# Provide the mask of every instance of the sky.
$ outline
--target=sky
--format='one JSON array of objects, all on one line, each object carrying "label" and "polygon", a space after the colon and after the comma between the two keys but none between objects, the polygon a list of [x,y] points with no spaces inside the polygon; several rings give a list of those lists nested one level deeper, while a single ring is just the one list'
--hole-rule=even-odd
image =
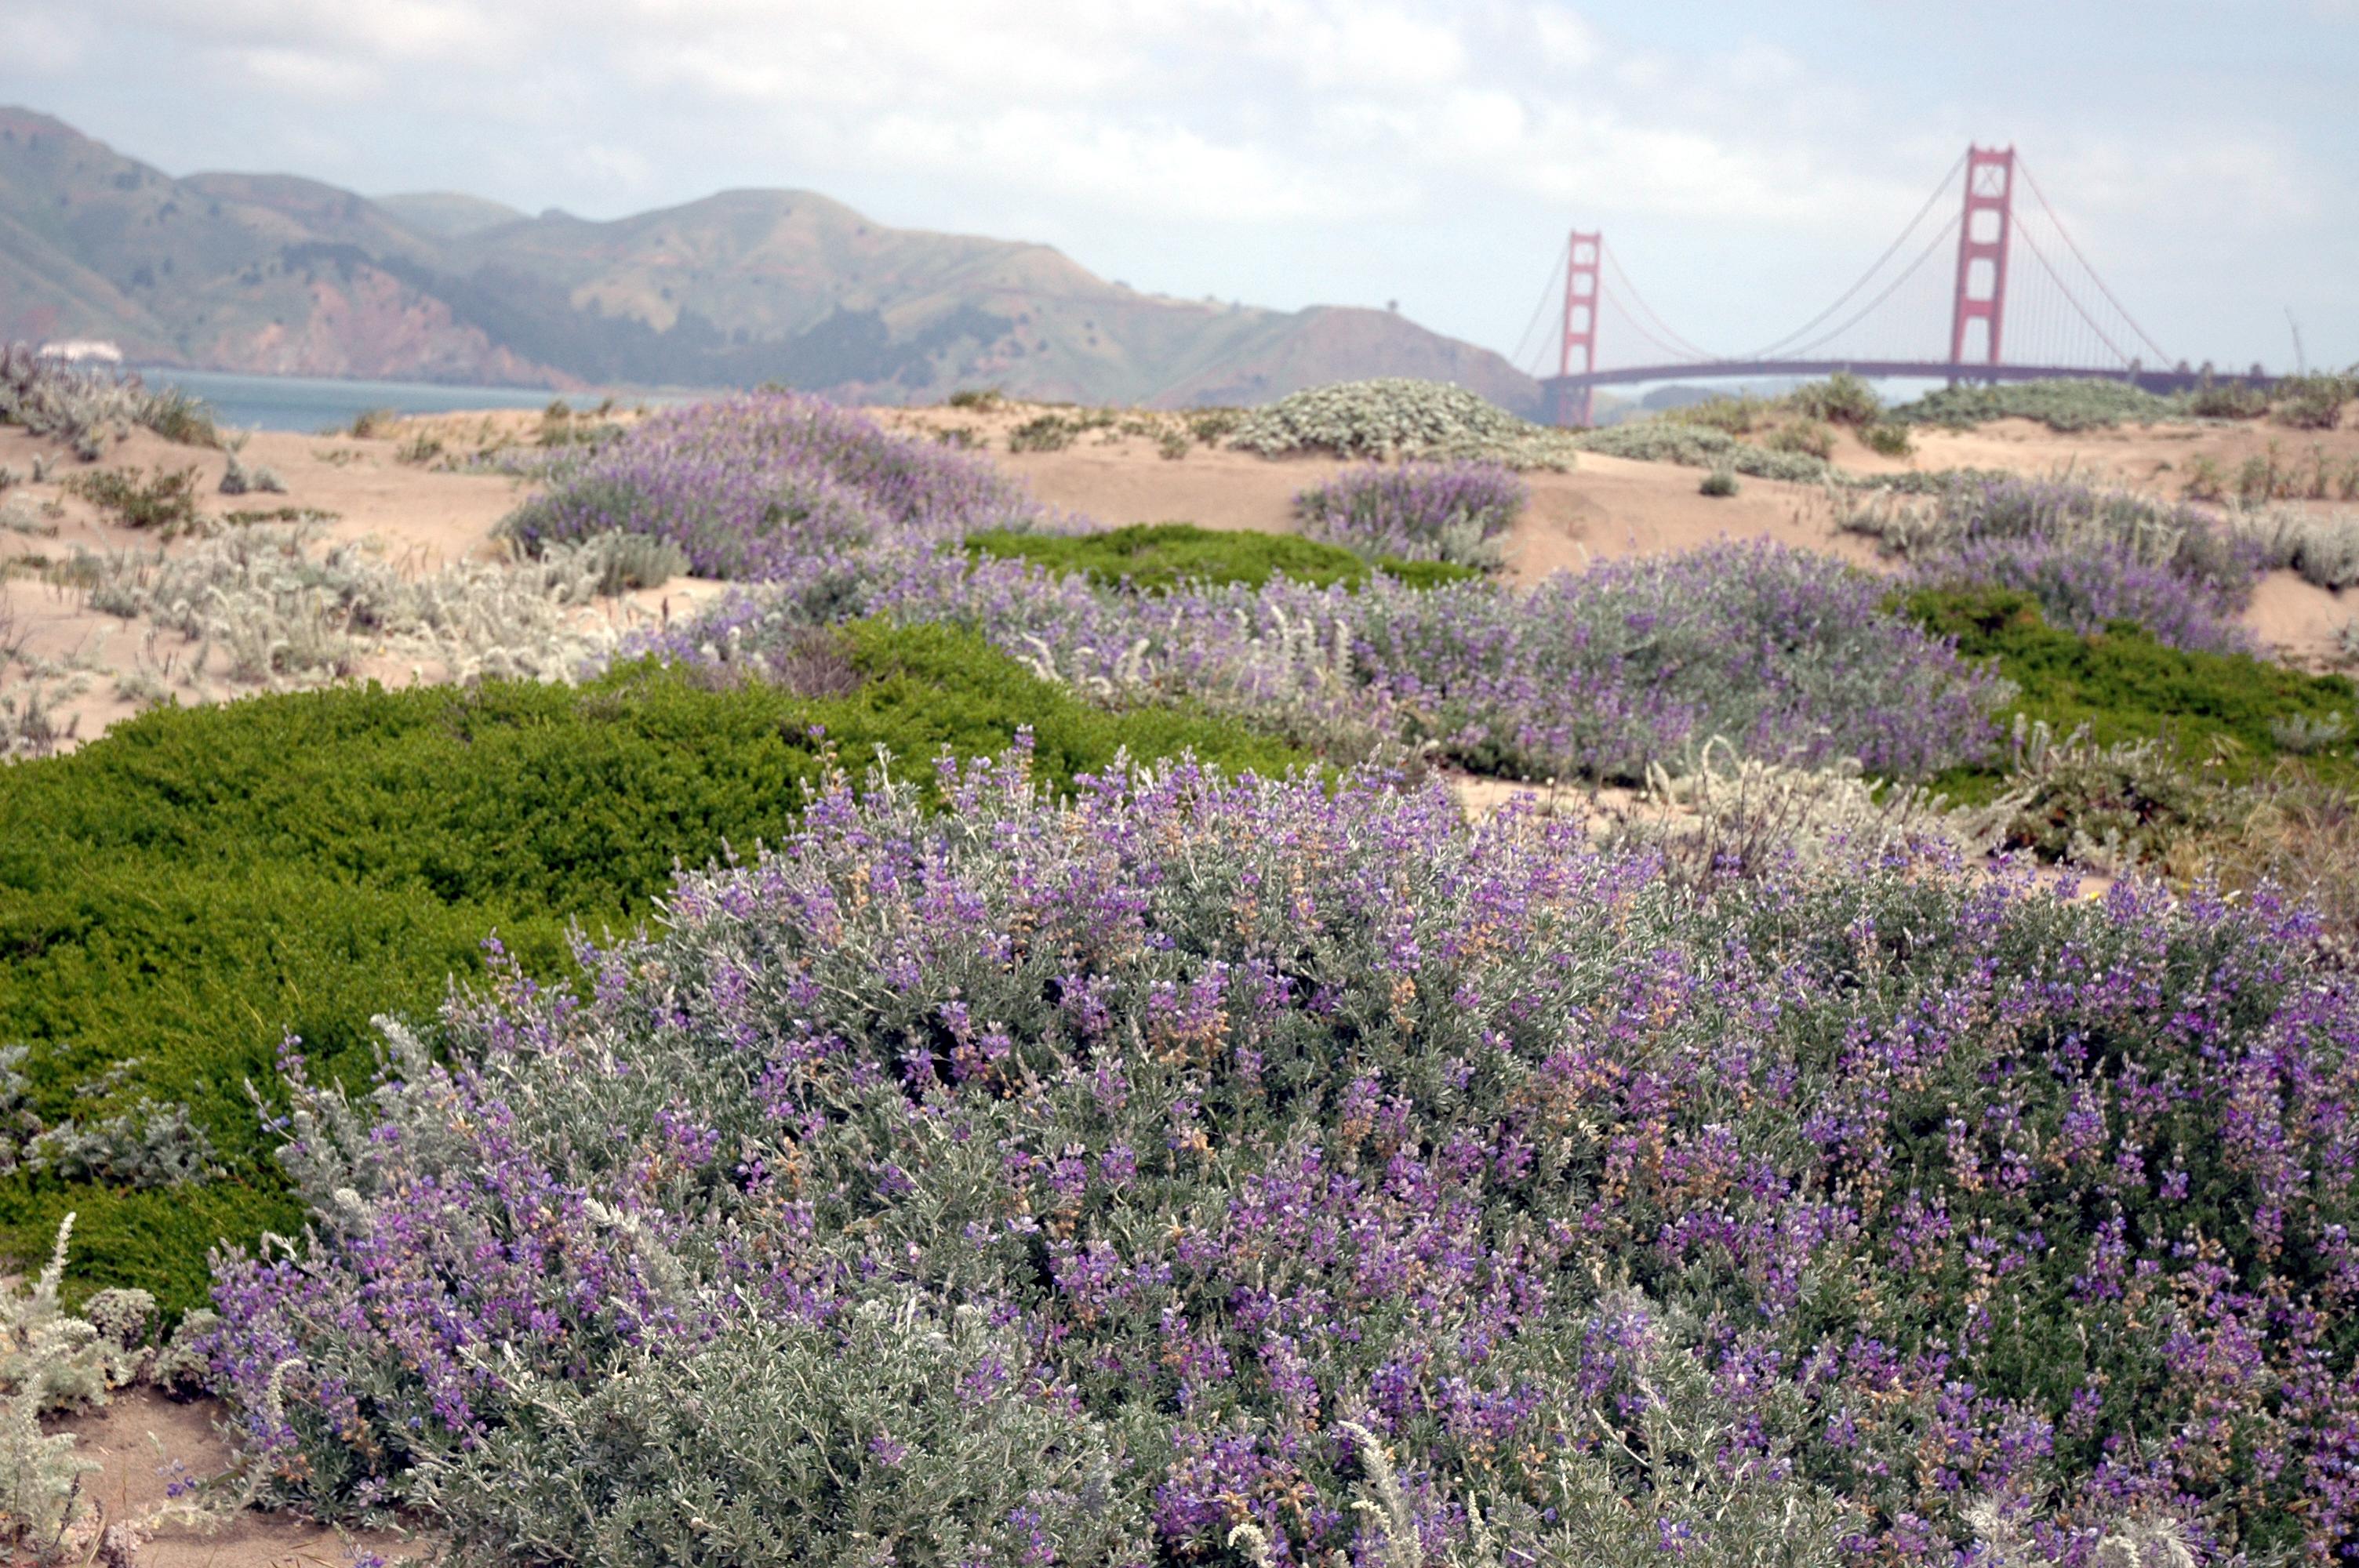
[{"label": "sky", "polygon": [[1682,336],[1722,352],[1767,342],[1817,312],[1901,231],[1971,141],[2016,146],[2117,299],[2174,358],[2286,367],[2292,313],[2312,365],[2359,359],[2359,0],[1891,0],[1569,5],[1535,0],[53,0],[0,5],[0,100],[47,112],[172,175],[223,168],[297,173],[370,193],[458,189],[520,207],[607,219],[742,186],[812,189],[893,225],[1047,242],[1097,274],[1145,290],[1277,307],[1388,304],[1430,327],[1507,352],[1527,337],[1570,227],[1600,229],[1619,268]]}]

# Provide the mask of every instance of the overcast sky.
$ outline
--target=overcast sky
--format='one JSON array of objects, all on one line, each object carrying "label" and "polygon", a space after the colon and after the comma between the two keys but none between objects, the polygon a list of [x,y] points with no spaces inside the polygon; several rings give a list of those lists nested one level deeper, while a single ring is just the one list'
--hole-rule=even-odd
[{"label": "overcast sky", "polygon": [[372,193],[445,189],[605,218],[746,185],[815,189],[892,224],[1043,241],[1135,287],[1271,305],[1380,304],[1506,352],[1527,327],[1568,225],[1596,226],[1652,304],[1684,335],[1718,349],[1769,340],[1813,313],[1892,239],[1970,140],[2017,145],[2116,295],[2174,356],[2287,362],[2290,307],[2314,362],[2359,360],[2359,0],[1982,0],[1978,3],[1559,5],[1514,0],[59,0],[0,2],[0,99],[48,112],[175,175],[212,168],[296,172]]}]

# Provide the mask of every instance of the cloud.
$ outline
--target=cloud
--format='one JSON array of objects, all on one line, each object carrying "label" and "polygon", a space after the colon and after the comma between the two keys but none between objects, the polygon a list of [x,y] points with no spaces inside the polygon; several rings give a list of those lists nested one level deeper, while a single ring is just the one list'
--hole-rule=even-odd
[{"label": "cloud", "polygon": [[[74,118],[78,100],[115,114],[90,127],[136,154],[213,165],[283,164],[299,146],[333,157],[300,172],[367,189],[476,185],[517,204],[611,215],[745,184],[806,185],[901,221],[1047,239],[1094,267],[1140,276],[1166,265],[1169,287],[1289,299],[1418,293],[1394,268],[1426,267],[1434,297],[1470,323],[1521,293],[1552,234],[1573,221],[1602,224],[1661,254],[1698,308],[1741,316],[1721,254],[1745,249],[1745,287],[1791,289],[1864,262],[1908,219],[1968,135],[2016,136],[2090,248],[2163,273],[2197,254],[2188,224],[2313,234],[2350,203],[2332,133],[2240,98],[2236,124],[2212,123],[2155,87],[2172,60],[2160,24],[2124,37],[2127,60],[2060,95],[2060,73],[1895,24],[1870,6],[1822,29],[1764,27],[1755,8],[1728,5],[1613,12],[1554,0],[0,0],[0,86]],[[2352,0],[2281,0],[2279,24],[2319,34],[2315,92],[2336,103]]]}]

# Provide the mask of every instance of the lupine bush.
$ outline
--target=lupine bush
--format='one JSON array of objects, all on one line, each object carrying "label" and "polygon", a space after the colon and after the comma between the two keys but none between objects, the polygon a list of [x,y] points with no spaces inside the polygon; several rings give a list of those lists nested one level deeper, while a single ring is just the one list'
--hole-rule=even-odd
[{"label": "lupine bush", "polygon": [[1883,548],[1909,559],[1914,581],[1934,588],[2022,589],[2036,597],[2049,622],[2083,633],[2098,632],[2115,621],[2136,622],[2170,646],[2212,652],[2253,651],[2253,641],[2235,620],[2270,559],[2268,546],[2247,531],[2221,525],[2201,509],[2064,480],[2037,481],[2003,477],[1954,482],[1929,501],[1884,496],[1838,507],[1838,526],[1875,538]]},{"label": "lupine bush", "polygon": [[2253,543],[2267,568],[2291,570],[2315,585],[2335,590],[2359,585],[2359,514],[2344,510],[2324,516],[2283,506],[2254,509],[2237,508],[2230,513],[2227,524],[2234,536]]},{"label": "lupine bush", "polygon": [[457,679],[499,676],[570,679],[611,652],[620,633],[611,606],[598,601],[630,588],[658,585],[682,568],[685,555],[668,540],[610,534],[545,545],[537,560],[460,561],[412,577],[364,544],[325,542],[314,525],[255,524],[212,537],[179,552],[77,553],[66,568],[94,610],[179,632],[197,645],[179,675],[191,687],[217,673],[237,686],[303,687],[345,678],[371,656],[439,662]]},{"label": "lupine bush", "polygon": [[2053,625],[2087,635],[2125,622],[2172,648],[2223,654],[2257,653],[2260,647],[2250,633],[2231,618],[2216,594],[2168,568],[2052,540],[2018,537],[1985,537],[1927,555],[1908,574],[1911,585],[1935,589],[2024,591],[2037,600],[2045,618]]},{"label": "lupine bush", "polygon": [[614,532],[666,538],[684,548],[693,572],[714,577],[763,578],[808,555],[855,546],[887,536],[951,539],[981,528],[1036,526],[1045,516],[1019,490],[982,459],[891,435],[865,416],[789,392],[760,392],[659,412],[632,427],[571,470],[564,482],[524,505],[502,527],[528,548]]},{"label": "lupine bush", "polygon": [[420,1505],[466,1556],[621,1563],[939,1561],[946,1538],[972,1563],[1300,1560],[1710,1563],[2130,1561],[2157,1541],[2255,1562],[2338,1552],[2359,1528],[2352,1152],[2359,990],[2309,958],[2310,925],[2271,901],[2173,900],[2132,881],[2082,903],[1921,849],[1698,887],[1647,853],[1601,852],[1576,822],[1508,814],[1472,827],[1443,792],[1225,777],[1188,763],[1042,792],[1018,752],[944,775],[947,814],[923,811],[914,781],[830,788],[775,855],[681,877],[650,933],[582,948],[580,989],[544,989],[514,973],[452,999],[430,1031],[388,1026],[383,1082],[363,1097],[310,1083],[293,1041],[284,1160],[313,1217],[303,1239],[221,1263],[212,1356],[257,1472],[280,1498],[344,1518]]},{"label": "lupine bush", "polygon": [[1158,595],[1109,592],[1011,560],[976,563],[938,553],[897,556],[895,572],[833,568],[724,603],[704,615],[627,644],[632,651],[723,667],[748,667],[832,615],[882,614],[908,622],[943,621],[975,630],[1035,669],[1103,700],[1164,700],[1184,695],[1302,744],[1348,757],[1386,739],[1425,745],[1466,767],[1509,776],[1639,778],[1647,761],[1671,761],[1717,733],[1770,758],[1806,764],[1851,754],[1880,773],[1909,773],[1965,763],[1983,755],[1995,734],[1981,715],[1999,693],[1941,644],[1886,611],[1877,580],[1820,555],[1764,545],[1613,564],[1520,589],[1475,580],[1419,590],[1381,573],[1357,588],[1318,589],[1280,578],[1260,586],[1184,586]]},{"label": "lupine bush", "polygon": [[1347,548],[1366,558],[1442,562],[1489,570],[1503,564],[1503,539],[1528,502],[1528,491],[1510,468],[1491,462],[1436,463],[1408,461],[1389,465],[1371,463],[1297,492],[1292,506],[1304,535]]},{"label": "lupine bush", "polygon": [[1505,594],[1473,586],[1367,599],[1354,651],[1361,676],[1389,699],[1414,734],[1473,769],[1518,776],[1642,777],[1647,762],[1673,761],[1719,735],[1750,754],[1805,767],[1849,755],[1880,774],[1918,774],[1982,753],[1994,737],[1984,711],[1999,694],[1949,650],[1884,612],[1885,589],[1866,575],[1812,553],[1761,543],[1607,563],[1578,576],[1560,574],[1522,593]]}]

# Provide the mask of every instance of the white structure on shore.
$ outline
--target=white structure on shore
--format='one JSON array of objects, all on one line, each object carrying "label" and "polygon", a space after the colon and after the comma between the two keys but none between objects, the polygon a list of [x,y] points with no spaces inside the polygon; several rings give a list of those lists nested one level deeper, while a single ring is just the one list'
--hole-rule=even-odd
[{"label": "white structure on shore", "polygon": [[68,340],[43,343],[38,351],[39,357],[74,363],[93,362],[120,365],[125,357],[119,346],[110,341],[90,340]]}]

